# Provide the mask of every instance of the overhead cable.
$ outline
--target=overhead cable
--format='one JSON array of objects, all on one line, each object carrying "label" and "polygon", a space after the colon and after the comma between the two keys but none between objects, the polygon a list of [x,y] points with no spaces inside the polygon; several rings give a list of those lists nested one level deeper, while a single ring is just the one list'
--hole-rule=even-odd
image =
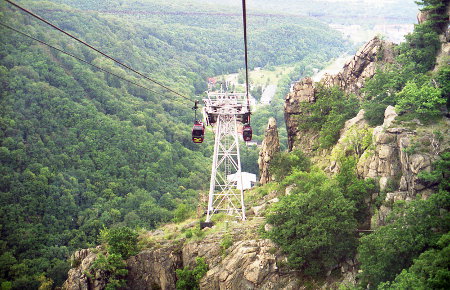
[{"label": "overhead cable", "polygon": [[91,63],[74,55],[59,48],[53,46],[45,42],[25,33],[18,30],[6,24],[0,22],[0,25],[5,27],[22,35],[31,39],[47,46],[62,53],[78,60],[82,62],[92,66],[104,72],[114,76],[134,85],[149,91],[155,94],[161,94],[151,89],[132,81],[125,78],[121,76],[111,72]]},{"label": "overhead cable", "polygon": [[245,68],[246,86],[246,90],[247,104],[249,107],[249,85],[248,66],[248,57],[247,38],[247,31],[246,12],[246,4],[245,0],[242,0],[243,18],[244,39],[245,61]]},{"label": "overhead cable", "polygon": [[5,0],[5,1],[19,9],[39,20],[43,22],[57,30],[63,33],[93,50],[99,53],[105,57],[111,60],[125,68],[152,82],[175,94],[176,95],[181,97],[189,101],[193,101],[191,99],[183,95],[163,84],[149,77],[127,65],[116,59],[103,52],[82,40],[65,31],[59,27],[52,23],[39,16],[28,10],[13,2],[9,0]]}]

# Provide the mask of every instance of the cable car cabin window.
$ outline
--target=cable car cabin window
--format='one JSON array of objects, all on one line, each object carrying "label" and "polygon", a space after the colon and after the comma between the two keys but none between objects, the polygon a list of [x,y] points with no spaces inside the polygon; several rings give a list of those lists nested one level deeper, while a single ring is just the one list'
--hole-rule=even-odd
[{"label": "cable car cabin window", "polygon": [[192,133],[193,136],[196,137],[202,137],[204,135],[203,132],[202,128],[200,127],[198,128],[194,128],[193,132]]},{"label": "cable car cabin window", "polygon": [[251,126],[247,124],[248,125],[244,125],[243,130],[243,137],[244,141],[251,141],[252,137],[252,130]]}]

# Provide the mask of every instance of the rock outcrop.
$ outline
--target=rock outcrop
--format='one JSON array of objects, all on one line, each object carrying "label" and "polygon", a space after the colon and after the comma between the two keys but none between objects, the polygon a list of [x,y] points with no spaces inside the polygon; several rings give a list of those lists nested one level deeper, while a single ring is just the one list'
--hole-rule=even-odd
[{"label": "rock outcrop", "polygon": [[[105,288],[106,282],[100,275],[92,276],[88,274],[90,272],[90,268],[97,256],[96,251],[89,249],[83,249],[78,251],[73,254],[71,259],[72,261],[73,268],[69,270],[67,279],[63,285],[62,289],[69,290],[99,290]],[[98,251],[101,248],[97,248]]]},{"label": "rock outcrop", "polygon": [[304,130],[299,130],[299,125],[297,116],[305,113],[302,108],[302,104],[307,103],[314,103],[316,98],[315,93],[316,95],[315,86],[313,80],[309,77],[301,80],[294,85],[293,91],[286,96],[284,109],[284,113],[287,132],[288,140],[288,146],[289,152],[297,148],[295,147],[301,148],[303,152],[310,153],[317,137],[318,137],[316,132]]},{"label": "rock outcrop", "polygon": [[180,247],[175,245],[171,245],[158,249],[147,250],[141,251],[138,255],[128,258],[127,263],[128,275],[126,279],[127,281],[127,288],[139,290],[164,289],[175,289],[176,277],[175,270],[183,267]]},{"label": "rock outcrop", "polygon": [[265,184],[272,181],[272,177],[270,173],[269,174],[269,169],[270,163],[275,154],[275,153],[279,152],[280,148],[278,133],[276,121],[274,118],[270,118],[268,124],[267,128],[265,132],[265,136],[259,154],[258,162],[260,173],[260,184]]},{"label": "rock outcrop", "polygon": [[[341,71],[335,75],[330,75],[326,74],[320,83],[328,87],[337,86],[347,93],[351,93],[361,97],[361,90],[368,79],[372,78],[376,71],[377,66],[392,62],[394,58],[393,48],[394,44],[375,37],[364,46],[351,60],[346,63]],[[307,154],[312,152],[315,143],[318,136],[317,132],[298,129],[298,122],[296,116],[301,114],[305,114],[305,110],[302,107],[302,103],[314,103],[317,97],[316,92],[316,85],[311,78],[304,78],[295,84],[292,91],[286,96],[285,103],[285,119],[288,136],[288,149],[291,151],[298,147]]]},{"label": "rock outcrop", "polygon": [[428,152],[415,152],[412,139],[417,137],[417,132],[408,128],[392,125],[397,115],[393,107],[389,105],[385,112],[385,119],[383,125],[377,127],[373,130],[374,150],[370,150],[364,153],[358,164],[358,171],[359,175],[365,178],[372,178],[379,179],[380,190],[385,191],[399,190],[403,192],[411,198],[415,196],[417,192],[425,188],[420,183],[416,175],[421,171],[430,171],[433,158],[432,151]]},{"label": "rock outcrop", "polygon": [[394,54],[393,50],[394,44],[383,40],[377,37],[375,37],[359,50],[353,58],[345,64],[341,72],[336,75],[331,75],[325,74],[325,75],[321,82],[327,86],[337,86],[347,93],[352,93],[359,96],[366,80],[372,78],[375,73],[378,64],[392,63],[394,60]]},{"label": "rock outcrop", "polygon": [[269,240],[247,240],[236,242],[229,250],[229,252],[222,262],[209,270],[206,275],[201,281],[200,288],[203,289],[297,289],[297,278],[294,272],[283,272],[277,263],[278,258],[271,250],[276,249],[274,244]]},{"label": "rock outcrop", "polygon": [[[163,289],[175,289],[176,277],[175,270],[182,267],[182,261],[181,252],[179,246],[173,245],[169,245],[161,248],[141,251],[138,255],[129,258],[126,262],[128,271],[126,289],[140,290]],[[91,267],[97,256],[96,252],[101,251],[99,247],[94,251],[85,249],[75,252],[72,258],[76,267],[69,270],[68,277],[63,286],[63,289],[70,290],[98,290],[105,289],[107,282],[107,277],[100,271],[93,272]]]},{"label": "rock outcrop", "polygon": [[[298,273],[291,270],[282,269],[282,265],[286,263],[286,257],[278,252],[277,247],[268,239],[247,239],[248,231],[254,232],[261,223],[256,223],[238,228],[234,228],[230,233],[235,241],[231,247],[225,250],[221,248],[221,242],[224,232],[218,232],[201,240],[188,242],[183,244],[183,240],[156,247],[152,249],[144,250],[135,256],[130,257],[126,262],[128,271],[126,289],[140,290],[163,289],[176,289],[176,270],[185,267],[194,268],[196,257],[203,257],[209,266],[209,270],[200,282],[200,289],[296,289],[298,278]],[[107,280],[101,272],[92,273],[91,267],[97,256],[96,252],[102,251],[100,247],[95,250],[81,250],[74,254],[75,267],[69,271],[69,276],[62,288],[69,290],[92,289],[96,290],[105,289]]]}]

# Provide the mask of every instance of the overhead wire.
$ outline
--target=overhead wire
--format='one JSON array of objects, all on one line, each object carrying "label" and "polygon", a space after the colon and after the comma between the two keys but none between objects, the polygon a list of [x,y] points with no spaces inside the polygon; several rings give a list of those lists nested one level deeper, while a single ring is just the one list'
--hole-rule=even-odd
[{"label": "overhead wire", "polygon": [[149,77],[127,65],[103,52],[84,41],[67,32],[54,24],[19,5],[9,0],[5,0],[5,1],[35,18],[45,23],[55,29],[63,33],[73,39],[86,46],[107,58],[111,60],[125,68],[150,81],[180,97],[191,102],[194,100],[186,96],[155,80]]},{"label": "overhead wire", "polygon": [[244,40],[245,61],[245,69],[246,87],[246,91],[247,105],[250,109],[249,94],[249,82],[248,63],[248,55],[247,36],[247,28],[246,9],[246,4],[245,0],[242,0],[243,20]]},{"label": "overhead wire", "polygon": [[144,89],[149,91],[155,94],[159,94],[159,93],[149,88],[137,83],[127,79],[121,76],[111,72],[98,66],[87,61],[79,57],[61,49],[51,45],[43,41],[25,33],[14,28],[6,24],[0,22],[0,25],[5,27],[13,31],[31,39],[49,47],[64,54],[76,59],[82,62],[92,66],[104,72],[114,76],[127,82]]}]

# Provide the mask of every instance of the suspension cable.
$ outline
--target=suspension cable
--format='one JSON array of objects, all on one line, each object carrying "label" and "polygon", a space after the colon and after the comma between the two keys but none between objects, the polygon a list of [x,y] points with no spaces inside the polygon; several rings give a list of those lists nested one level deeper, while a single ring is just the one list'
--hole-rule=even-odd
[{"label": "suspension cable", "polygon": [[250,108],[249,95],[249,84],[248,65],[248,56],[247,37],[247,30],[246,11],[246,4],[245,0],[242,0],[243,18],[244,39],[245,59],[245,67],[246,87],[246,92],[247,104],[248,108]]},{"label": "suspension cable", "polygon": [[159,94],[159,93],[151,89],[132,81],[125,78],[100,67],[89,62],[74,55],[59,48],[53,46],[45,42],[25,33],[18,30],[12,27],[0,22],[0,25],[5,27],[22,35],[40,43],[49,47],[64,54],[76,59],[79,61],[92,66],[104,72],[114,76],[127,82],[144,89],[149,91],[155,94]]},{"label": "suspension cable", "polygon": [[159,82],[149,77],[127,65],[116,59],[103,52],[82,40],[76,37],[41,17],[28,10],[9,0],[5,0],[5,1],[19,9],[39,20],[43,22],[57,30],[65,34],[75,40],[95,51],[125,68],[152,82],[158,85],[180,97],[189,101],[193,101],[189,98],[181,94]]}]

